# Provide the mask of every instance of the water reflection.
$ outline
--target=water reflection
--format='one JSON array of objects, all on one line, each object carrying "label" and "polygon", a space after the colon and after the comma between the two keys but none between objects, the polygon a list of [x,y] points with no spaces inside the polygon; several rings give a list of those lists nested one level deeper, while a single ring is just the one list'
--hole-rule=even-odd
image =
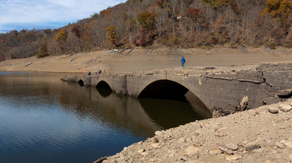
[{"label": "water reflection", "polygon": [[98,92],[102,97],[106,97],[112,94],[112,91],[110,87],[96,87],[96,88]]},{"label": "water reflection", "polygon": [[205,119],[194,111],[191,105],[185,102],[168,100],[164,99],[149,99],[141,98],[143,99],[139,99],[139,101],[141,105],[144,109],[148,116],[157,124],[162,128],[166,129],[174,127],[191,122],[195,120]]},{"label": "water reflection", "polygon": [[62,82],[59,80],[64,74],[40,73],[0,73],[0,150],[1,160],[5,162],[15,162],[19,161],[24,162],[91,162],[100,157],[114,154],[123,149],[123,147],[147,138],[153,135],[155,131],[177,126],[200,118],[191,108],[188,104],[172,101],[130,98],[117,96],[105,90],[88,87],[80,87],[79,84]]}]

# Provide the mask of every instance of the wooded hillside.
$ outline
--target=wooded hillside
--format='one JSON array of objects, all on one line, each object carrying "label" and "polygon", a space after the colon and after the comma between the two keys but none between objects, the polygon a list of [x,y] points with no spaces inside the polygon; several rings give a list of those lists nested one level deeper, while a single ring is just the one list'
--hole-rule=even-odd
[{"label": "wooded hillside", "polygon": [[77,21],[77,23],[67,25],[59,29],[52,29],[11,31],[5,34],[0,34],[0,60],[29,57],[35,55],[39,57],[44,57],[50,55],[58,55],[66,53],[70,54],[107,48],[109,49],[118,48],[132,48],[136,46],[143,46],[143,47],[156,45],[179,46],[186,48],[194,47],[220,45],[235,48],[245,46],[255,47],[264,45],[270,48],[274,48],[278,46],[292,47],[292,36],[291,29],[292,18],[291,14],[292,4],[290,0],[128,0],[128,1],[94,14],[89,18]]}]

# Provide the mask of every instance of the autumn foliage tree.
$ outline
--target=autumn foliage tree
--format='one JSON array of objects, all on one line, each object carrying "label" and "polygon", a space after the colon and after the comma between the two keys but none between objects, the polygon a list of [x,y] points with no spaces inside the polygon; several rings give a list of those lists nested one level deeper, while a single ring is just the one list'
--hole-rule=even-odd
[{"label": "autumn foliage tree", "polygon": [[292,8],[292,2],[289,0],[267,0],[266,3],[266,7],[263,13],[261,14],[263,15],[267,14],[273,16],[273,17],[277,17],[277,16],[281,18],[281,22],[284,23],[286,22],[286,20],[288,17]]},{"label": "autumn foliage tree", "polygon": [[193,22],[194,20],[195,24],[198,20],[199,19],[203,19],[203,14],[201,10],[201,9],[190,7],[186,10],[185,15],[185,16],[191,18]]},{"label": "autumn foliage tree", "polygon": [[40,55],[37,56],[40,58],[41,58],[45,57],[49,55],[48,52],[47,45],[44,43],[43,43],[40,45],[39,52]]},{"label": "autumn foliage tree", "polygon": [[163,7],[165,7],[163,6],[167,3],[166,2],[162,0],[158,0],[156,3],[158,6],[162,8]]},{"label": "autumn foliage tree", "polygon": [[141,28],[139,32],[140,34],[140,46],[145,47],[146,45],[146,34],[145,36],[146,31],[145,28]]},{"label": "autumn foliage tree", "polygon": [[52,31],[51,29],[45,29],[44,32],[46,35],[50,35]]},{"label": "autumn foliage tree", "polygon": [[81,26],[77,24],[73,26],[71,30],[71,31],[76,37],[80,38],[81,36],[81,31],[80,33]]},{"label": "autumn foliage tree", "polygon": [[149,12],[143,12],[139,14],[137,18],[138,21],[141,26],[146,29],[149,30],[153,29],[155,20],[155,15]]},{"label": "autumn foliage tree", "polygon": [[58,42],[59,44],[58,45],[60,50],[63,51],[65,42],[66,42],[67,36],[67,31],[63,30],[61,30],[54,38],[54,40]]},{"label": "autumn foliage tree", "polygon": [[54,40],[58,42],[62,42],[66,41],[67,36],[67,32],[65,30],[61,30],[54,38]]},{"label": "autumn foliage tree", "polygon": [[131,18],[126,22],[127,26],[127,31],[131,32],[135,29],[136,23],[135,19]]},{"label": "autumn foliage tree", "polygon": [[208,3],[214,8],[216,8],[222,6],[226,6],[230,4],[232,4],[236,2],[236,0],[203,0],[203,3],[208,4]]},{"label": "autumn foliage tree", "polygon": [[106,34],[107,44],[109,44],[117,46],[118,40],[117,32],[120,30],[113,25],[111,25],[106,28],[107,33]]}]

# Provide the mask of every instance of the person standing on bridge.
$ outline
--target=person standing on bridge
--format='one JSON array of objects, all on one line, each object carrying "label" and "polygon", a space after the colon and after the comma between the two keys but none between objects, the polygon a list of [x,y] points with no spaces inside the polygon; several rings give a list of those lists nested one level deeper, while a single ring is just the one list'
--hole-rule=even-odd
[{"label": "person standing on bridge", "polygon": [[184,55],[181,60],[181,64],[183,68],[184,67],[185,61]]}]

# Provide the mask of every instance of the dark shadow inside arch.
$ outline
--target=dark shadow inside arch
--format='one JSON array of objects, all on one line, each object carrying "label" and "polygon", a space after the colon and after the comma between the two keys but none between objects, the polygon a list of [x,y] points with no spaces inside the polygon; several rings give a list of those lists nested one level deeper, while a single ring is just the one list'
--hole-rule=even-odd
[{"label": "dark shadow inside arch", "polygon": [[154,82],[149,85],[139,94],[138,98],[153,98],[164,99],[175,100],[180,101],[187,102],[186,98],[184,96],[188,91],[188,89],[181,85],[175,82],[168,80],[159,80]]},{"label": "dark shadow inside arch", "polygon": [[79,80],[78,83],[82,88],[84,86],[84,82],[81,80]]},{"label": "dark shadow inside arch", "polygon": [[144,110],[154,123],[163,128],[163,129],[167,129],[179,126],[180,125],[184,125],[184,124],[198,120],[201,120],[206,118],[194,111],[193,107],[188,103],[179,101],[163,99],[138,98],[139,102]]},{"label": "dark shadow inside arch", "polygon": [[105,97],[109,96],[112,92],[112,90],[108,84],[104,81],[102,81],[98,83],[96,87],[97,89],[97,90],[101,96]]},{"label": "dark shadow inside arch", "polygon": [[210,118],[212,117],[212,113],[210,111],[202,101],[193,93],[188,89],[182,85],[176,82],[168,80],[159,80],[150,84],[146,87],[144,89],[139,95],[138,98],[147,98],[164,99],[180,101],[184,102],[188,102],[193,108],[193,110],[205,118]]}]

